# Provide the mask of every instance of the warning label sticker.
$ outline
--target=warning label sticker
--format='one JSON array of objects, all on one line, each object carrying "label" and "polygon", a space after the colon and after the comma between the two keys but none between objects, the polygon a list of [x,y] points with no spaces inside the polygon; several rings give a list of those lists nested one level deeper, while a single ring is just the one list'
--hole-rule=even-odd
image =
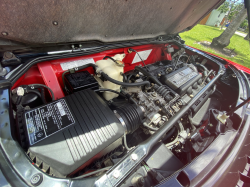
[{"label": "warning label sticker", "polygon": [[[148,60],[147,59],[150,54],[152,50],[152,49],[148,50],[138,52],[138,54],[136,52],[136,54],[132,62],[132,64],[136,63],[141,62],[141,57],[143,61],[144,60]],[[139,54],[139,57],[138,55]]]},{"label": "warning label sticker", "polygon": [[38,108],[29,111],[25,113],[25,117],[30,145],[34,145],[34,144],[59,131],[75,123],[75,121],[69,109],[65,100],[61,99],[57,101]]},{"label": "warning label sticker", "polygon": [[65,70],[76,68],[87,64],[91,63],[95,64],[95,60],[94,62],[93,58],[87,58],[89,59],[85,59],[74,61],[62,63],[60,64],[62,69]]}]

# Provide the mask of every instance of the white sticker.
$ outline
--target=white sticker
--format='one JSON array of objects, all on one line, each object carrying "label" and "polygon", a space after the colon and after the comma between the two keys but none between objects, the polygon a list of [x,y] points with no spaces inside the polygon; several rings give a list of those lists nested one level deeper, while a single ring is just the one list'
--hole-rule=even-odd
[{"label": "white sticker", "polygon": [[67,115],[66,114],[61,102],[59,102],[56,104],[57,106],[61,116]]},{"label": "white sticker", "polygon": [[79,67],[90,63],[95,64],[95,60],[94,62],[93,58],[87,58],[89,59],[85,59],[74,61],[62,63],[60,64],[62,69],[65,70],[66,70]]},{"label": "white sticker", "polygon": [[[142,59],[143,60],[147,60],[147,59],[150,54],[152,50],[151,48],[150,50],[142,51],[138,52],[138,54],[137,53],[136,54],[132,62],[132,64],[139,62],[141,62],[141,57]],[[138,56],[139,53],[140,56],[140,57]]]}]

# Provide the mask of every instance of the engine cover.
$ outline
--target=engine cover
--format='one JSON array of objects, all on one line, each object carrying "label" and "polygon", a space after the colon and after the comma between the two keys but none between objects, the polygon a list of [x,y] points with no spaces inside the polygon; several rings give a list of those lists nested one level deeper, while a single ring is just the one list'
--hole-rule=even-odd
[{"label": "engine cover", "polygon": [[191,87],[191,90],[194,84],[197,84],[198,80],[202,77],[202,75],[198,73],[198,72],[187,66],[185,66],[169,74],[163,76],[162,75],[160,80],[162,83],[167,85],[175,91],[181,96],[185,94],[189,87]]},{"label": "engine cover", "polygon": [[67,176],[75,172],[111,151],[121,144],[121,138],[125,132],[124,128],[107,104],[92,90],[83,90],[75,93],[53,102],[31,110],[25,113],[25,118],[27,130],[26,136],[29,141],[29,154],[44,165],[48,165],[53,171],[54,175],[59,176]]}]

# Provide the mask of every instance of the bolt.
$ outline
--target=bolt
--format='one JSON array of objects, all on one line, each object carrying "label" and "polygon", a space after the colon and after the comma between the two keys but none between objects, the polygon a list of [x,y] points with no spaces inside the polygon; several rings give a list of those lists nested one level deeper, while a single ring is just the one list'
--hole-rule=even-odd
[{"label": "bolt", "polygon": [[154,91],[152,94],[153,97],[156,97],[157,95]]},{"label": "bolt", "polygon": [[120,174],[121,173],[117,170],[113,172],[113,177],[115,178],[119,178]]},{"label": "bolt", "polygon": [[4,55],[5,58],[9,59],[13,57],[13,53],[9,52],[5,52]]},{"label": "bolt", "polygon": [[137,181],[138,185],[140,186],[144,186],[145,182],[144,178],[142,177],[140,177]]},{"label": "bolt", "polygon": [[41,184],[43,180],[43,175],[39,173],[34,175],[31,177],[31,184],[35,186],[37,186]]},{"label": "bolt", "polygon": [[134,152],[132,155],[131,153],[131,159],[135,161],[139,158],[138,157]]},{"label": "bolt", "polygon": [[161,75],[162,74],[158,74],[159,78]]},{"label": "bolt", "polygon": [[94,165],[96,165],[96,167],[100,169],[101,168],[101,164],[102,163],[98,162]]},{"label": "bolt", "polygon": [[114,109],[114,113],[117,113],[116,109],[115,111]]},{"label": "bolt", "polygon": [[57,21],[53,21],[53,25],[57,26],[58,24],[58,22]]},{"label": "bolt", "polygon": [[9,34],[7,32],[3,32],[1,33],[3,36],[7,36]]}]

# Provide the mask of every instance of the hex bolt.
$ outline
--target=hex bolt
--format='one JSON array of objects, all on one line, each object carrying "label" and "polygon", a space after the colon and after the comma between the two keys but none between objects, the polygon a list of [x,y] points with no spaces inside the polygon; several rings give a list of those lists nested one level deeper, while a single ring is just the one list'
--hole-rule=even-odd
[{"label": "hex bolt", "polygon": [[139,158],[138,157],[134,152],[132,155],[131,153],[131,158],[134,162],[135,161]]},{"label": "hex bolt", "polygon": [[53,21],[53,25],[57,26],[58,24],[58,22],[57,21]]},{"label": "hex bolt", "polygon": [[114,170],[113,177],[115,178],[119,178],[120,174],[120,173],[117,169],[115,172]]},{"label": "hex bolt", "polygon": [[137,182],[138,186],[144,186],[145,182],[145,181],[143,177],[139,177],[141,178],[138,178]]},{"label": "hex bolt", "polygon": [[1,33],[3,36],[7,36],[9,34],[7,32],[3,32]]},{"label": "hex bolt", "polygon": [[39,173],[34,175],[31,177],[31,184],[35,186],[37,186],[41,184],[43,180],[43,175]]},{"label": "hex bolt", "polygon": [[9,52],[5,52],[4,54],[4,58],[9,59],[10,59],[14,56],[13,53]]}]

